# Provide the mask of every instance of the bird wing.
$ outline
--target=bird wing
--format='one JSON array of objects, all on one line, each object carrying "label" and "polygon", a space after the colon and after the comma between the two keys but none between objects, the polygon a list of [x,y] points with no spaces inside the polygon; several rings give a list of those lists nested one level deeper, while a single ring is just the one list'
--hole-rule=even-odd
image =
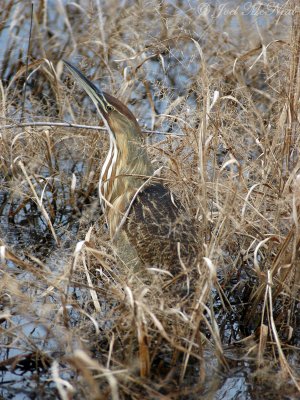
[{"label": "bird wing", "polygon": [[182,267],[183,262],[187,267],[196,260],[198,249],[196,230],[193,222],[182,205],[176,197],[171,193],[169,189],[160,184],[151,184],[138,194],[132,206],[125,224],[124,228],[131,244],[135,248],[138,255],[144,264],[148,266],[156,266],[165,267],[174,270]]}]

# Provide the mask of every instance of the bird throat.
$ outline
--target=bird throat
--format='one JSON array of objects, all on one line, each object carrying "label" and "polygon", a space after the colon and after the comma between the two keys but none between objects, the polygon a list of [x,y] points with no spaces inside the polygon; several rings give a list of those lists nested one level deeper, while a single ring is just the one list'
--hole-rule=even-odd
[{"label": "bird throat", "polygon": [[129,140],[123,136],[116,139],[112,133],[110,133],[110,148],[102,168],[99,186],[99,194],[101,206],[109,226],[111,238],[113,238],[126,211],[130,204],[132,199],[141,188],[145,182],[153,173],[153,169],[148,157],[146,150],[140,140]]}]

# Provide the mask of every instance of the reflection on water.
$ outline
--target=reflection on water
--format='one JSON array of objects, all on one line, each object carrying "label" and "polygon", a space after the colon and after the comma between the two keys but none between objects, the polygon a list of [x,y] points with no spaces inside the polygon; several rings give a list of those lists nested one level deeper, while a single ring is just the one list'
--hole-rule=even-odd
[{"label": "reflection on water", "polygon": [[237,372],[237,376],[231,377],[226,378],[222,386],[215,394],[214,400],[222,400],[226,399],[235,400],[251,400],[252,398],[248,390],[248,386],[246,377],[242,376],[238,376]]}]

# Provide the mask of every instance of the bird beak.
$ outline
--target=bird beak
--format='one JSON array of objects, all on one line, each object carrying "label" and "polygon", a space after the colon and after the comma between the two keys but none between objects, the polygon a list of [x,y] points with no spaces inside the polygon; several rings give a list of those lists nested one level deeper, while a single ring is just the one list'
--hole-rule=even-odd
[{"label": "bird beak", "polygon": [[107,107],[108,103],[103,92],[96,87],[81,71],[65,60],[62,61],[68,69],[72,74],[75,79],[75,81],[79,83],[89,96],[95,105],[99,113],[102,117],[106,119],[105,117],[107,113]]}]

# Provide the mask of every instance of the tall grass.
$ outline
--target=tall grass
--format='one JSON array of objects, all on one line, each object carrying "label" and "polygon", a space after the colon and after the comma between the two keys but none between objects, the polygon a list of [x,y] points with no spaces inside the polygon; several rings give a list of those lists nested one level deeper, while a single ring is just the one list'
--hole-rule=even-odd
[{"label": "tall grass", "polygon": [[[85,399],[167,399],[218,398],[224,380],[241,369],[247,376],[247,390],[253,398],[299,395],[299,210],[300,204],[299,179],[299,11],[296,3],[259,4],[246,12],[244,1],[228,3],[222,8],[207,7],[209,3],[172,1],[83,1],[68,3],[56,0],[34,4],[30,47],[27,54],[32,4],[5,0],[0,27],[0,150],[0,282],[1,314],[0,365],[4,375],[9,371],[24,371],[24,393],[31,393],[34,385],[37,398]],[[91,102],[63,69],[62,57],[76,64],[94,81],[129,105],[148,136],[148,150],[154,165],[163,166],[161,179],[177,194],[196,222],[203,257],[193,277],[193,295],[182,297],[181,289],[167,271],[133,271],[116,257],[97,198],[97,186],[108,143],[105,130],[56,125],[62,122],[96,127],[101,123]],[[3,386],[3,397],[18,392],[18,375],[14,382]]]}]

